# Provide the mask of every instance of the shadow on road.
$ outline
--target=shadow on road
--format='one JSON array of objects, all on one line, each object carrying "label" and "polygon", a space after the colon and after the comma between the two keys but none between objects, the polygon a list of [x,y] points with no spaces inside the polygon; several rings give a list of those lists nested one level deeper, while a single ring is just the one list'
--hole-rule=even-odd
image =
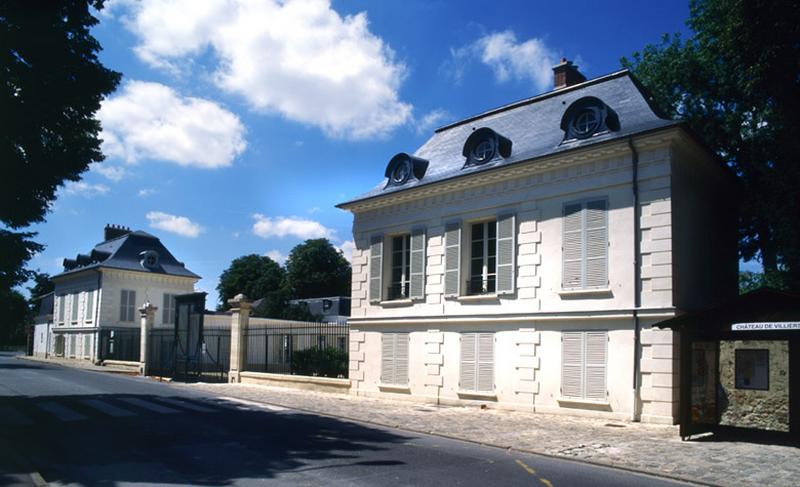
[{"label": "shadow on road", "polygon": [[[206,485],[225,485],[242,478],[274,478],[282,473],[307,471],[354,465],[391,468],[404,463],[390,458],[376,460],[374,453],[386,450],[390,444],[406,441],[405,437],[382,430],[336,419],[289,411],[278,412],[214,401],[152,395],[115,395],[0,397],[0,485],[14,483],[14,474],[37,471],[49,482],[113,485],[119,482],[170,483]],[[366,461],[361,457],[364,452],[372,452]]]}]

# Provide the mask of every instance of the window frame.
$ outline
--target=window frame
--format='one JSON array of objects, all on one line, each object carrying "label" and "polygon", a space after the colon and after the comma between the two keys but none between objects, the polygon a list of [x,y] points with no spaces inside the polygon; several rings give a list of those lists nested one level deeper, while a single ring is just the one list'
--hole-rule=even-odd
[{"label": "window frame", "polygon": [[[561,291],[600,291],[607,290],[610,285],[609,270],[610,250],[610,217],[610,206],[608,196],[598,196],[566,201],[562,205],[562,214],[561,223],[562,227],[561,238]],[[598,257],[588,257],[589,239],[588,235],[590,230],[597,230],[602,227],[589,228],[587,222],[588,208],[590,204],[602,201],[604,206],[604,224],[603,228],[605,239],[604,249],[605,273],[605,283],[588,285],[589,275],[587,269],[588,261]],[[566,259],[567,233],[575,233],[575,230],[567,230],[567,207],[580,205],[580,247],[581,251],[580,264],[580,285],[572,286],[567,285],[567,261],[573,261],[577,259]]]},{"label": "window frame", "polygon": [[[497,290],[497,255],[498,251],[497,244],[497,224],[498,220],[496,217],[466,222],[469,226],[469,231],[466,240],[469,246],[465,256],[468,271],[466,283],[463,294],[467,296],[474,296],[490,294],[496,294]],[[481,287],[481,291],[474,291],[473,282],[476,275],[473,271],[473,264],[476,259],[480,259],[481,270],[479,275]],[[480,240],[475,240],[475,227],[479,225],[482,227],[483,234]],[[481,255],[477,257],[473,253],[475,242],[480,242],[481,246]],[[492,254],[489,249],[490,242],[494,242],[494,253]],[[490,269],[490,259],[494,259],[494,264],[493,269]],[[494,236],[490,238],[489,233],[489,229],[493,229]]]},{"label": "window frame", "polygon": [[[388,235],[391,245],[388,253],[390,257],[387,262],[389,273],[389,285],[387,289],[386,299],[392,301],[410,299],[411,271],[411,233]],[[401,248],[399,252],[401,255],[401,262],[399,269],[399,275],[396,275],[398,268],[395,264],[395,256],[398,252],[396,245],[398,239],[401,239]],[[399,293],[394,291],[395,285],[399,285]]]}]

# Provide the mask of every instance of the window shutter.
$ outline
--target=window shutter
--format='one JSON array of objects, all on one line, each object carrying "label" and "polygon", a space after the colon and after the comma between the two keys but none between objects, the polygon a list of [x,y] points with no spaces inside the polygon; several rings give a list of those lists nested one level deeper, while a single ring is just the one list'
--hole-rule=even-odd
[{"label": "window shutter", "polygon": [[586,203],[585,234],[585,253],[586,257],[584,287],[606,287],[608,283],[607,260],[608,243],[607,228],[607,200],[595,200]]},{"label": "window shutter", "polygon": [[425,258],[426,236],[424,229],[417,229],[412,232],[410,240],[411,241],[410,258],[410,290],[409,294],[411,299],[424,299],[425,295]]},{"label": "window shutter", "polygon": [[445,232],[445,264],[444,293],[445,297],[457,297],[459,294],[460,278],[460,265],[461,257],[460,253],[461,233],[461,227],[460,222],[454,222],[446,225]]},{"label": "window shutter", "polygon": [[585,395],[586,399],[599,400],[605,400],[607,391],[606,380],[607,349],[608,339],[606,331],[587,331],[585,334]]},{"label": "window shutter", "polygon": [[77,293],[72,294],[71,306],[71,321],[78,321],[79,311],[79,303],[80,295]]},{"label": "window shutter", "polygon": [[561,393],[562,397],[583,398],[583,341],[582,332],[562,332],[562,357],[561,386]]},{"label": "window shutter", "polygon": [[562,287],[566,289],[582,287],[582,232],[583,228],[582,221],[582,204],[566,204],[564,208],[563,225],[562,260]]},{"label": "window shutter", "polygon": [[135,321],[136,301],[136,291],[129,291],[128,306],[128,321],[132,322]]},{"label": "window shutter", "polygon": [[87,292],[85,304],[85,311],[84,316],[86,321],[93,320],[94,298],[94,289]]},{"label": "window shutter", "polygon": [[403,385],[408,385],[409,381],[409,333],[396,333],[395,335],[394,373],[395,371],[394,384]]},{"label": "window shutter", "polygon": [[498,217],[497,224],[497,253],[496,262],[497,268],[496,272],[497,278],[496,290],[497,294],[513,294],[515,291],[515,237],[516,231],[515,218],[515,214],[508,214]]},{"label": "window shutter", "polygon": [[394,377],[394,334],[386,333],[382,333],[381,336],[382,353],[381,360],[381,382],[385,384],[392,384]]},{"label": "window shutter", "polygon": [[477,334],[473,333],[461,333],[461,340],[460,375],[460,389],[467,391],[474,391],[476,387],[476,371],[477,367],[476,344],[476,338]]},{"label": "window shutter", "polygon": [[494,333],[479,333],[477,336],[477,370],[476,379],[477,385],[476,390],[480,392],[493,392],[494,388],[494,366],[493,362],[494,356]]},{"label": "window shutter", "polygon": [[120,321],[127,321],[127,317],[128,295],[128,290],[121,290],[120,307]]},{"label": "window shutter", "polygon": [[383,246],[383,236],[376,236],[371,239],[370,252],[369,285],[369,298],[371,303],[377,303],[381,301],[382,297]]}]

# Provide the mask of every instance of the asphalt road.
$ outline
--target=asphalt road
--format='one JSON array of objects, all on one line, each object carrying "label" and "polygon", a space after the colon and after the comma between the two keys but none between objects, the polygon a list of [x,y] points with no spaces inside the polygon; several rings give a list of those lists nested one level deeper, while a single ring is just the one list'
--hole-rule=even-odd
[{"label": "asphalt road", "polygon": [[565,460],[513,452],[458,441],[347,421],[262,404],[237,402],[144,379],[76,369],[16,359],[9,354],[0,354],[0,485],[153,485],[361,485],[568,486],[673,486],[685,484],[647,476]]}]

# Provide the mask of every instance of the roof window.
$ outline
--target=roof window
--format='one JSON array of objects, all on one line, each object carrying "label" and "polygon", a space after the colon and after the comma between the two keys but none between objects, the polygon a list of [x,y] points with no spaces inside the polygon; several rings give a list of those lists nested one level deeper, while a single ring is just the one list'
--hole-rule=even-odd
[{"label": "roof window", "polygon": [[387,179],[386,187],[393,186],[402,186],[412,179],[419,180],[423,178],[429,164],[427,160],[411,156],[405,153],[399,153],[391,159],[386,168],[385,175]]},{"label": "roof window", "polygon": [[465,142],[462,153],[466,159],[464,167],[482,165],[500,156],[504,158],[510,157],[512,145],[511,140],[501,135],[489,128],[484,127],[474,131]]},{"label": "roof window", "polygon": [[585,97],[573,102],[563,115],[561,122],[561,128],[565,133],[564,141],[582,140],[610,131],[618,131],[620,127],[618,117],[614,111],[598,98],[592,97]]}]

